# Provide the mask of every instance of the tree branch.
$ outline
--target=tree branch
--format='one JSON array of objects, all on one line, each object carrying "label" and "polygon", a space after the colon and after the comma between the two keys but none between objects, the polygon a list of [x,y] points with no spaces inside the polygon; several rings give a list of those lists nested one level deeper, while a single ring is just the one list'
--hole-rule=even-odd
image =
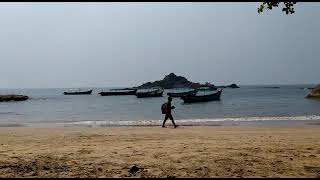
[{"label": "tree branch", "polygon": [[[262,2],[258,8],[258,12],[259,14],[263,12],[266,9],[272,10],[274,6],[275,7],[278,7],[280,3],[281,2]],[[283,12],[286,12],[287,16],[289,14],[293,14],[295,12],[294,8],[294,4],[295,6],[296,2],[282,2],[283,6],[284,5],[282,9]]]}]

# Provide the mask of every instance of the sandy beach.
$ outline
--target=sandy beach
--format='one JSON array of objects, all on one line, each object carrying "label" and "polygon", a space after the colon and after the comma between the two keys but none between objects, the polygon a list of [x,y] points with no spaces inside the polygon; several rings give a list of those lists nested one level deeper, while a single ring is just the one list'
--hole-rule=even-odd
[{"label": "sandy beach", "polygon": [[[170,126],[166,128],[154,127],[123,127],[101,128],[74,127],[54,128],[8,127],[0,127],[0,177],[320,177],[320,125],[304,125],[297,127],[269,127],[193,126],[182,126],[176,129]],[[141,169],[135,173],[128,173],[129,167],[134,164],[138,165]]]}]

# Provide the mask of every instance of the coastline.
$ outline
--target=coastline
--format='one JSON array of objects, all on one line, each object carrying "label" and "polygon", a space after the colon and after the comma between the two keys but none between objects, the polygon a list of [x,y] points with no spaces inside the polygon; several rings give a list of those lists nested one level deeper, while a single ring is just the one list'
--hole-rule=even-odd
[{"label": "coastline", "polygon": [[[44,128],[28,127],[0,127],[0,143],[1,147],[0,156],[0,177],[320,177],[320,126],[307,124],[294,126],[277,126],[272,125],[256,126],[181,126],[176,129],[172,128],[170,121],[168,127],[164,128],[151,126],[147,127],[99,127],[95,128],[83,127],[48,127]],[[129,166],[136,164],[144,168],[133,175],[128,172]]]},{"label": "coastline", "polygon": [[[204,119],[176,119],[175,121],[178,125],[183,126],[246,126],[255,126],[259,127],[270,126],[277,126],[286,127],[308,125],[320,125],[320,116],[307,116],[285,117],[264,117],[230,118]],[[99,127],[103,128],[122,127],[158,127],[162,125],[163,120],[145,120],[119,121],[115,121],[99,120],[101,121],[94,120],[90,121],[86,120],[87,121],[57,121],[37,122],[15,123],[0,123],[0,127],[30,127],[47,128],[74,127],[90,127],[95,128]],[[169,119],[165,124],[171,126],[172,122]]]}]

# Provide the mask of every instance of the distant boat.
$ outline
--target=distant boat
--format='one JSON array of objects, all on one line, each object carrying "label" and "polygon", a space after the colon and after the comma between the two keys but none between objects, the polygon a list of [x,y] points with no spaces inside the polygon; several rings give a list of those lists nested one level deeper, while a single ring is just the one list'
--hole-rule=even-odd
[{"label": "distant boat", "polygon": [[212,94],[198,96],[196,95],[192,95],[182,96],[181,98],[184,102],[185,103],[190,103],[201,102],[214,101],[218,101],[220,100],[221,92],[222,94],[222,89],[220,90],[219,91]]},{"label": "distant boat", "polygon": [[160,88],[156,89],[150,89],[142,90],[138,90],[136,93],[137,98],[152,97],[162,97],[163,95],[164,90]]},{"label": "distant boat", "polygon": [[116,90],[105,92],[103,92],[103,91],[99,93],[101,96],[105,96],[120,95],[135,95],[137,90],[125,90],[125,91],[121,89],[122,90]]},{"label": "distant boat", "polygon": [[80,89],[78,90],[70,89],[72,90],[67,91],[69,92],[64,92],[64,95],[91,95],[91,94],[93,90],[85,91],[81,91]]},{"label": "distant boat", "polygon": [[196,95],[197,91],[198,90],[190,90],[192,91],[182,92],[172,93],[168,93],[166,94],[170,97],[180,97],[188,95]]}]

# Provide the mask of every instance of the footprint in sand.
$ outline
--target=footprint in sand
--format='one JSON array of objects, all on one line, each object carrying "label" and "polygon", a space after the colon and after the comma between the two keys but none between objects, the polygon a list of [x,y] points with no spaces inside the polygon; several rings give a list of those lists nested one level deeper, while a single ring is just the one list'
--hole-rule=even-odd
[{"label": "footprint in sand", "polygon": [[80,154],[89,154],[93,151],[92,150],[86,149],[82,149],[78,151]]}]

